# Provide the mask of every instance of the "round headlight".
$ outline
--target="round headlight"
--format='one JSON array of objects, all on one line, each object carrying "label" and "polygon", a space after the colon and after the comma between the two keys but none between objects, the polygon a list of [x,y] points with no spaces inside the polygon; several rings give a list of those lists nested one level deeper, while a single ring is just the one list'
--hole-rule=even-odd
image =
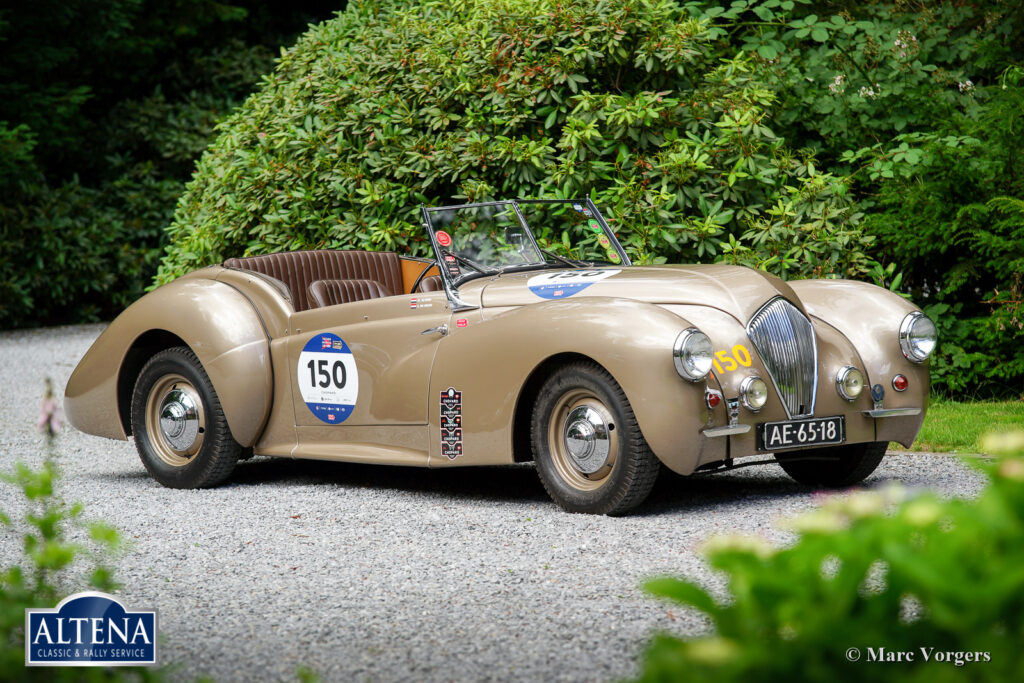
[{"label": "round headlight", "polygon": [[760,377],[747,377],[742,382],[740,388],[741,399],[745,407],[755,412],[761,409],[767,401],[768,397],[768,389],[766,384]]},{"label": "round headlight", "polygon": [[845,399],[849,401],[855,400],[862,392],[864,385],[864,379],[862,373],[857,369],[851,366],[845,366],[837,373],[836,382],[838,393]]},{"label": "round headlight", "polygon": [[930,319],[921,312],[916,311],[907,315],[903,320],[900,327],[899,338],[901,348],[904,355],[913,362],[920,363],[927,359],[935,348],[937,337],[935,325]]},{"label": "round headlight", "polygon": [[711,369],[713,358],[713,347],[709,337],[696,328],[689,328],[680,333],[675,342],[673,350],[674,363],[678,373],[685,379],[696,382],[704,378]]}]

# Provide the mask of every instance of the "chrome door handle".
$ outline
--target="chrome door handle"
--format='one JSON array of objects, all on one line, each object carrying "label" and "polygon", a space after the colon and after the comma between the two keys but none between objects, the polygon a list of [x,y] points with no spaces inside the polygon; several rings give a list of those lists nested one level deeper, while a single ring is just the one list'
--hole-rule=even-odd
[{"label": "chrome door handle", "polygon": [[423,331],[422,330],[421,335],[426,335],[430,334],[439,333],[443,336],[446,336],[448,333],[448,324],[443,324]]}]

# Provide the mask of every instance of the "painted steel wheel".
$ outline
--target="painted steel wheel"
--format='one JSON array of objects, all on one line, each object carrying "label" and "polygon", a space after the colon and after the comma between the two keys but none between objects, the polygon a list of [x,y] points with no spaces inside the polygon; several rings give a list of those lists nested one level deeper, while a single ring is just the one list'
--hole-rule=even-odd
[{"label": "painted steel wheel", "polygon": [[620,514],[642,503],[654,485],[661,465],[650,450],[640,430],[625,394],[611,375],[597,364],[581,362],[564,366],[553,373],[540,390],[532,415],[531,438],[537,471],[545,488],[554,501],[568,511],[598,514]]},{"label": "painted steel wheel", "polygon": [[233,439],[213,386],[194,353],[186,347],[175,347],[155,354],[143,367],[137,379],[133,395],[131,412],[132,430],[140,457],[147,470],[159,483],[172,488],[200,488],[214,486],[222,482],[229,476],[242,452],[241,446]]},{"label": "painted steel wheel", "polygon": [[801,484],[837,488],[851,486],[864,480],[874,471],[883,459],[887,446],[887,442],[868,442],[829,447],[776,455],[775,459],[787,474]]},{"label": "painted steel wheel", "polygon": [[169,465],[177,467],[187,465],[200,450],[205,437],[205,411],[202,404],[202,400],[194,386],[180,374],[168,374],[158,379],[147,394],[145,412],[145,426],[154,451],[159,458]]}]

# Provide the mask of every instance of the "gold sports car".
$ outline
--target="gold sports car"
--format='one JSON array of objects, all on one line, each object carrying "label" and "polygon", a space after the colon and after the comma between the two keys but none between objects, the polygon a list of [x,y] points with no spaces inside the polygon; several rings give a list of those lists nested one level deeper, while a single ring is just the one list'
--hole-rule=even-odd
[{"label": "gold sports car", "polygon": [[795,479],[810,486],[846,486],[861,481],[877,467],[890,440],[910,446],[922,424],[929,390],[928,358],[937,340],[933,323],[908,301],[880,287],[848,280],[785,281],[763,272],[729,265],[633,266],[604,217],[589,198],[573,200],[516,200],[422,209],[423,227],[436,259],[430,260],[383,252],[315,250],[236,258],[189,274],[146,295],[115,319],[82,359],[66,387],[65,409],[71,424],[91,434],[123,440],[132,434],[143,463],[155,480],[168,487],[210,487],[225,481],[240,458],[259,455],[430,467],[505,464],[532,460],[547,491],[566,511],[615,514],[634,508],[648,496],[662,465],[681,475],[734,468],[738,458],[769,453]]}]

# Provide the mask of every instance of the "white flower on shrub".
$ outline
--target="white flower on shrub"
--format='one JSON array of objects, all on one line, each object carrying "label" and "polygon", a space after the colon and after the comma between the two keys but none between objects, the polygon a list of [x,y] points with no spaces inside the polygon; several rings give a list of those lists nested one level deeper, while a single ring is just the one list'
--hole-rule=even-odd
[{"label": "white flower on shrub", "polygon": [[900,58],[906,57],[908,53],[916,52],[918,46],[916,37],[907,31],[903,30],[898,33],[896,38],[893,43],[894,51],[899,51]]},{"label": "white flower on shrub", "polygon": [[876,83],[872,86],[863,86],[859,89],[858,94],[863,98],[868,99],[872,99],[876,97],[880,94],[880,85]]}]

